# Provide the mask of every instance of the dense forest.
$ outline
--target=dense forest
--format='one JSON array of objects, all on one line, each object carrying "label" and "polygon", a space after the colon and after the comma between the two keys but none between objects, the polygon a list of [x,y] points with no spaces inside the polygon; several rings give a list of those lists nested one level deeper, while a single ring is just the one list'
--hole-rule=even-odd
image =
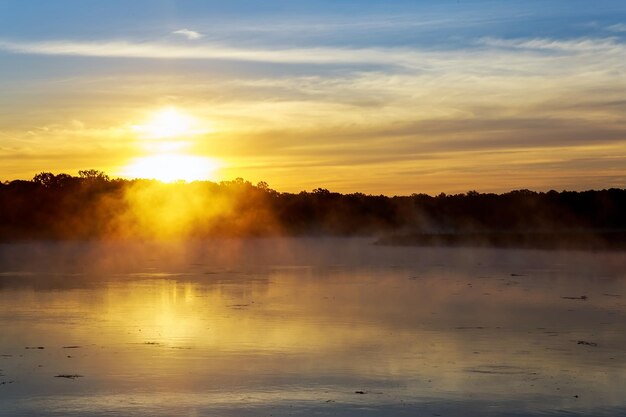
[{"label": "dense forest", "polygon": [[0,238],[4,240],[33,239],[152,238],[232,236],[305,235],[363,236],[403,236],[399,243],[454,243],[452,236],[459,234],[481,238],[494,233],[504,236],[533,233],[537,235],[588,232],[621,236],[626,228],[626,190],[622,189],[577,192],[567,191],[534,192],[527,190],[518,190],[500,194],[469,192],[463,194],[430,196],[425,194],[402,196],[365,195],[361,193],[341,194],[320,187],[309,192],[289,193],[275,191],[262,181],[255,185],[242,179],[217,183],[207,181],[167,183],[150,180],[111,179],[99,170],[80,171],[78,177],[65,174],[40,173],[31,180],[17,180],[0,183]]}]

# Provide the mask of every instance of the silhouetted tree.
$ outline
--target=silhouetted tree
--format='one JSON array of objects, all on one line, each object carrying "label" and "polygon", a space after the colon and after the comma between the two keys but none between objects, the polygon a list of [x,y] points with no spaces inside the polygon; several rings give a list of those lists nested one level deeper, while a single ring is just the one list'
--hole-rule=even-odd
[{"label": "silhouetted tree", "polygon": [[99,181],[109,181],[109,176],[107,175],[103,172],[98,170],[93,169],[90,169],[86,170],[82,170],[78,171],[79,177],[86,180]]}]

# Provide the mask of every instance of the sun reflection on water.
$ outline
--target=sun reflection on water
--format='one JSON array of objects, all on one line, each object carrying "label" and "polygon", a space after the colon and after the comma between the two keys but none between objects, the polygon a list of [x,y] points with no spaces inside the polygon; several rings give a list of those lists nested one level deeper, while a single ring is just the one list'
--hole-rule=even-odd
[{"label": "sun reflection on water", "polygon": [[[524,263],[506,263],[497,251],[464,256],[464,250],[421,253],[422,249],[403,252],[411,261],[392,267],[387,260],[374,261],[385,248],[363,245],[354,259],[346,255],[345,242],[303,246],[304,261],[281,252],[280,241],[246,242],[218,240],[191,246],[130,245],[92,248],[93,258],[80,259],[87,273],[64,275],[53,284],[47,275],[17,276],[0,288],[0,349],[3,374],[21,381],[17,389],[36,396],[45,391],[49,395],[63,394],[68,387],[50,376],[65,373],[85,375],[79,384],[71,385],[77,406],[88,408],[103,398],[140,398],[144,409],[167,406],[155,399],[163,394],[177,405],[189,400],[203,411],[221,403],[224,407],[261,406],[268,410],[286,402],[317,404],[330,407],[358,402],[362,405],[407,404],[437,398],[451,405],[465,400],[479,408],[483,402],[506,405],[505,401],[522,401],[531,408],[623,405],[620,388],[626,382],[623,324],[625,309],[621,298],[600,295],[625,293],[624,279],[596,279],[592,276],[623,278],[623,258],[614,257],[615,270],[589,256],[578,254],[572,266],[551,255],[542,260],[536,253],[518,253],[533,258]],[[564,291],[587,295],[593,286],[595,295],[583,302],[561,299]],[[323,253],[324,266],[305,264]],[[598,347],[580,346],[575,340],[594,340]],[[24,346],[43,346],[45,350],[24,350]],[[362,266],[364,254],[374,267]],[[70,351],[62,348],[69,345],[81,346]],[[356,390],[368,393],[354,399]],[[511,271],[524,273],[512,278]]]}]

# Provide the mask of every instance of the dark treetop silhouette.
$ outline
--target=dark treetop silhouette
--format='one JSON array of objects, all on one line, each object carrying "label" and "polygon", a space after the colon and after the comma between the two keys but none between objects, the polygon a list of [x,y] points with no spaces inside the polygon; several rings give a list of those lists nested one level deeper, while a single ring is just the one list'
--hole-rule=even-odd
[{"label": "dark treetop silhouette", "polygon": [[254,185],[240,178],[218,183],[202,181],[165,184],[152,180],[111,179],[100,170],[79,171],[79,176],[42,172],[29,181],[21,180],[0,183],[0,236],[3,240],[32,239],[149,238],[295,235],[384,236],[379,242],[394,244],[484,244],[512,246],[624,247],[626,225],[626,189],[574,192],[538,192],[518,190],[498,195],[473,191],[462,194],[430,196],[425,194],[389,197],[358,193],[339,194],[320,187],[310,192],[284,193],[273,190],[264,181]]}]

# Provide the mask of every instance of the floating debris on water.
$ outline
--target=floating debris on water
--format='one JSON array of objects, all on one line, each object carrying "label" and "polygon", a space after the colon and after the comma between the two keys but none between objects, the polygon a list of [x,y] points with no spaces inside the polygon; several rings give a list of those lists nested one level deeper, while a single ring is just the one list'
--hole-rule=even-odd
[{"label": "floating debris on water", "polygon": [[482,326],[460,326],[453,329],[458,330],[472,330],[470,329],[478,330],[482,330],[486,328]]}]

